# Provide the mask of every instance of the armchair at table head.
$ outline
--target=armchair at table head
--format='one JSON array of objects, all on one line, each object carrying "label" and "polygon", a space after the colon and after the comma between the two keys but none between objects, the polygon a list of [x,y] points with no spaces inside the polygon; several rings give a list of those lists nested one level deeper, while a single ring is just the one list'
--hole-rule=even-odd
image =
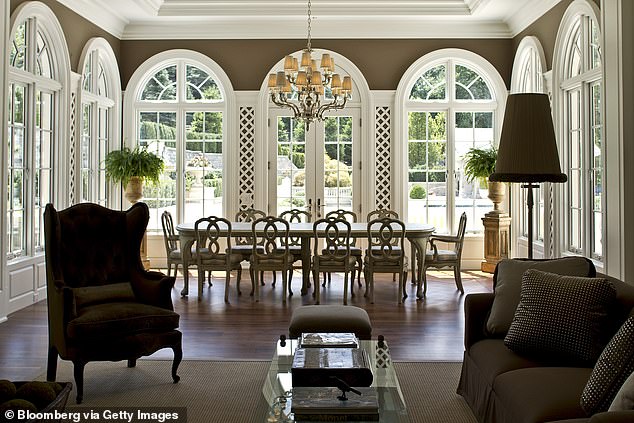
[{"label": "armchair at table head", "polygon": [[[455,236],[443,235],[433,235],[429,237],[429,242],[431,249],[426,251],[423,273],[424,291],[425,293],[427,288],[426,272],[427,268],[431,267],[436,268],[453,267],[455,282],[458,290],[464,294],[463,286],[461,280],[461,257],[464,240],[464,236],[466,231],[467,216],[464,211],[460,218],[457,234]],[[437,242],[444,242],[454,247],[446,250],[442,249],[438,249]]]},{"label": "armchair at table head", "polygon": [[92,361],[112,361],[127,360],[130,367],[135,365],[136,359],[166,347],[172,348],[174,352],[172,375],[175,383],[179,380],[176,372],[182,358],[181,333],[177,330],[180,316],[173,311],[171,296],[174,279],[159,272],[145,271],[140,258],[140,247],[149,218],[148,206],[144,203],[136,203],[127,211],[111,210],[96,204],[82,203],[60,211],[55,210],[52,204],[47,204],[44,215],[49,339],[47,379],[55,381],[58,357],[73,362],[78,404],[83,400],[83,370],[86,363]]},{"label": "armchair at table head", "polygon": [[169,211],[164,211],[161,216],[161,220],[166,252],[168,270],[166,275],[170,276],[172,265],[174,265],[174,276],[177,276],[178,267],[179,263],[182,267],[183,259],[179,244],[179,236],[175,231],[172,216]]}]

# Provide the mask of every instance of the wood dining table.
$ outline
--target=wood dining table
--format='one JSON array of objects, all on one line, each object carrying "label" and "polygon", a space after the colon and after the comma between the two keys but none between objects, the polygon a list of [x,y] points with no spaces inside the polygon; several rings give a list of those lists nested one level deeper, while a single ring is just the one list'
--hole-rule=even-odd
[{"label": "wood dining table", "polygon": [[[405,222],[405,236],[411,244],[412,282],[417,284],[417,298],[423,298],[423,292],[421,284],[425,258],[426,244],[429,237],[435,229],[432,225]],[[310,285],[311,253],[311,241],[314,237],[313,224],[306,222],[291,222],[290,225],[289,236],[299,238],[301,242],[302,280],[301,294],[305,296]],[[181,292],[182,297],[188,295],[189,285],[188,267],[191,260],[191,251],[195,237],[195,222],[184,222],[177,225],[176,229],[179,234],[183,262],[184,286]],[[232,230],[232,237],[243,237],[252,235],[252,224],[248,222],[231,222]],[[351,224],[351,238],[366,239],[368,235],[367,223],[357,222]]]}]

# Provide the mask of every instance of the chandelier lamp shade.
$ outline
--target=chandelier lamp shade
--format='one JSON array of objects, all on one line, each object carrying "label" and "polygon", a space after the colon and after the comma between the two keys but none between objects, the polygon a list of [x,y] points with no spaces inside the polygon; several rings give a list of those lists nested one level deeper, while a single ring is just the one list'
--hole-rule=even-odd
[{"label": "chandelier lamp shade", "polygon": [[352,82],[350,76],[341,77],[335,70],[335,60],[327,53],[322,54],[319,64],[313,57],[313,51],[311,45],[311,1],[308,0],[308,29],[307,46],[302,52],[300,60],[292,55],[287,55],[284,60],[284,70],[276,73],[269,74],[268,85],[272,102],[279,107],[291,109],[295,118],[305,122],[307,131],[311,122],[317,121],[323,121],[325,112],[344,108],[352,93]]},{"label": "chandelier lamp shade", "polygon": [[527,219],[528,227],[528,258],[533,258],[533,223],[532,219],[533,199],[533,188],[538,187],[538,183],[544,182],[563,183],[567,181],[567,175],[561,172],[557,147],[549,100],[547,94],[531,93],[521,93],[508,95],[506,106],[495,169],[494,173],[489,176],[490,181],[522,183],[521,187],[528,189],[527,201],[528,213]]}]

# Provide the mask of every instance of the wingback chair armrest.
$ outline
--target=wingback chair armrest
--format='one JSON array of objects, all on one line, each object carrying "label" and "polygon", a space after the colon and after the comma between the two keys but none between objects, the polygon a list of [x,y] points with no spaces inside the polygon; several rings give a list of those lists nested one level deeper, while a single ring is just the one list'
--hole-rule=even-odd
[{"label": "wingback chair armrest", "polygon": [[141,303],[152,305],[171,310],[173,310],[173,306],[171,296],[171,291],[175,283],[175,277],[169,277],[160,272],[151,271],[139,272],[132,272],[131,282],[135,295]]},{"label": "wingback chair armrest", "polygon": [[625,423],[634,421],[634,410],[627,410],[625,411],[619,411],[603,412],[593,415],[589,422],[590,423]]},{"label": "wingback chair armrest", "polygon": [[479,293],[475,294],[468,294],[465,298],[464,306],[465,312],[465,334],[464,343],[467,350],[478,341],[486,338],[485,328],[488,315],[493,303],[494,293]]}]

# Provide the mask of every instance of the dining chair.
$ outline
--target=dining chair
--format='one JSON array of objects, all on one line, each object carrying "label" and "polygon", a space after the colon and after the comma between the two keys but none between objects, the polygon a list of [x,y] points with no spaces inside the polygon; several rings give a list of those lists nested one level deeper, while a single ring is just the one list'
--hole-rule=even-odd
[{"label": "dining chair", "polygon": [[240,284],[242,267],[241,266],[242,256],[231,252],[231,235],[232,229],[231,222],[226,219],[214,216],[204,218],[198,219],[195,223],[194,231],[195,237],[192,261],[196,263],[198,274],[198,298],[201,299],[203,291],[202,290],[205,278],[205,272],[220,271],[225,271],[225,289],[224,302],[228,303],[228,294],[230,282],[230,272],[237,269],[237,280],[236,284],[238,295],[241,295]]},{"label": "dining chair", "polygon": [[[356,258],[356,267],[355,269],[357,273],[358,283],[359,287],[363,286],[361,285],[361,276],[363,265],[362,249],[356,245],[356,239],[352,237],[351,241],[350,248],[351,255]],[[357,214],[352,211],[341,209],[331,211],[326,214],[326,218],[332,217],[345,220],[351,223],[357,223]],[[328,282],[330,282],[330,274],[328,274]],[[326,278],[324,275],[324,285],[326,282]]]},{"label": "dining chair", "polygon": [[367,223],[368,248],[364,260],[364,268],[366,283],[366,296],[369,296],[371,303],[374,303],[374,273],[397,273],[399,277],[398,298],[399,305],[407,296],[405,289],[405,282],[407,278],[408,260],[404,253],[405,224],[396,218],[384,217],[377,219],[373,219]]},{"label": "dining chair", "polygon": [[[375,219],[385,218],[386,217],[390,218],[399,219],[399,215],[398,212],[388,209],[378,209],[368,212],[366,222],[369,222]],[[396,272],[393,275],[393,281],[396,281]],[[414,254],[414,249],[412,246],[412,254]],[[367,280],[366,285],[367,287]]]},{"label": "dining chair", "polygon": [[[313,230],[315,253],[313,257],[312,267],[314,283],[314,289],[315,303],[320,304],[320,289],[318,277],[320,272],[328,273],[337,272],[344,272],[344,279],[343,304],[347,306],[348,288],[348,274],[354,271],[357,258],[351,254],[351,245],[353,241],[350,236],[351,232],[351,224],[344,218],[330,217],[314,221]],[[351,296],[354,296],[354,272],[350,286]],[[323,239],[324,247],[318,255],[320,239]]]},{"label": "dining chair", "polygon": [[[305,222],[310,223],[312,219],[312,214],[308,211],[297,209],[291,209],[280,213],[279,217],[291,223],[298,223]],[[301,237],[297,236],[291,236],[289,239],[289,250],[293,257],[293,261],[294,263],[302,259]],[[292,296],[291,284],[292,282],[293,273],[292,271],[288,282],[290,291]],[[302,266],[294,266],[293,269],[302,269]],[[274,284],[275,282],[275,275],[274,277]]]},{"label": "dining chair", "polygon": [[257,219],[252,222],[252,248],[250,258],[250,273],[251,279],[255,292],[256,301],[259,301],[259,286],[255,281],[256,275],[260,274],[261,280],[263,271],[282,272],[283,291],[283,303],[286,303],[288,280],[292,271],[293,261],[293,257],[289,250],[289,235],[290,225],[286,220],[272,216],[268,216]]},{"label": "dining chair", "polygon": [[[253,239],[249,236],[235,237],[235,243],[231,248],[231,253],[240,255],[243,261],[249,262],[253,246]],[[258,219],[266,216],[266,212],[253,208],[247,208],[237,212],[235,216],[235,222],[242,222],[251,223]],[[264,285],[263,276],[260,281],[260,285]],[[252,291],[250,295],[254,295]]]},{"label": "dining chair", "polygon": [[182,253],[180,247],[179,235],[175,231],[172,216],[169,211],[164,211],[161,216],[161,220],[167,261],[167,276],[171,276],[171,268],[174,264],[174,276],[177,276],[178,265],[183,265]]},{"label": "dining chair", "polygon": [[[422,274],[424,286],[423,294],[425,294],[427,289],[427,283],[426,274],[427,268],[439,268],[452,267],[454,271],[454,277],[457,288],[461,293],[464,293],[461,277],[461,257],[464,240],[464,236],[466,231],[467,216],[464,211],[460,218],[457,234],[455,236],[445,235],[433,235],[429,237],[428,241],[432,250],[426,250],[424,268]],[[453,245],[453,249],[438,249],[437,242],[444,242]]]}]

